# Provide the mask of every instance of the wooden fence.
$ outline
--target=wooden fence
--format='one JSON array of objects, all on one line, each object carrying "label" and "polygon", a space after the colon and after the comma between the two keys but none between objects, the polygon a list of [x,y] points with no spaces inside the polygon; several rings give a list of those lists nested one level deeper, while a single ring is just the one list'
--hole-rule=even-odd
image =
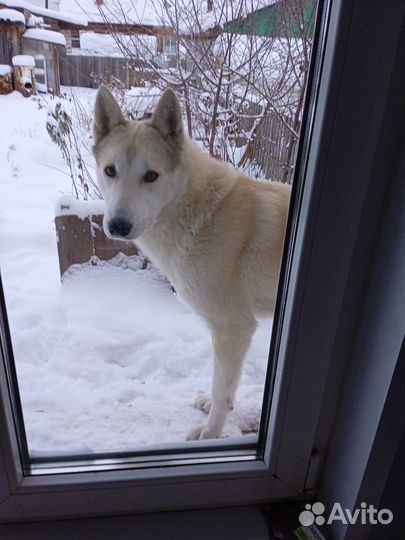
[{"label": "wooden fence", "polygon": [[60,56],[60,68],[61,84],[68,86],[75,86],[93,88],[97,88],[98,84],[94,79],[93,74],[104,77],[114,77],[118,79],[128,88],[130,87],[130,70],[127,62],[124,58],[120,57],[88,56],[78,55],[67,55],[63,52]]},{"label": "wooden fence", "polygon": [[[259,124],[256,129],[256,134],[253,140],[248,144],[247,157],[251,164],[256,165],[263,171],[265,178],[274,181],[291,184],[292,182],[295,165],[298,144],[298,138],[292,128],[292,118],[269,111],[260,119]],[[255,115],[262,115],[261,109],[257,104],[251,103],[249,111],[249,115],[246,115],[237,122],[236,129],[237,136],[233,139],[237,147],[241,147],[247,145],[247,140],[244,134],[251,132],[254,127]]]},{"label": "wooden fence", "polygon": [[250,159],[259,166],[263,170],[265,177],[271,180],[291,184],[292,182],[298,145],[298,139],[287,125],[292,123],[290,118],[282,118],[278,115],[270,112],[266,115],[258,128],[256,137],[253,143],[250,155]]},{"label": "wooden fence", "polygon": [[[266,178],[285,183],[291,183],[293,175],[298,143],[292,131],[288,126],[292,121],[286,117],[282,118],[273,112],[269,112],[259,125],[255,139],[249,150],[249,160],[261,168]],[[94,75],[108,78],[112,76],[120,80],[128,88],[133,85],[141,85],[147,74],[140,71],[137,75],[129,66],[127,61],[121,57],[86,56],[80,55],[67,55],[63,51],[60,56],[60,73],[62,85],[97,88],[99,84],[95,79]],[[245,117],[238,124],[237,131],[241,134],[251,130],[254,122],[253,115],[260,113],[260,109],[255,103],[250,106],[252,118]],[[244,145],[243,136],[237,135],[238,145]]]}]

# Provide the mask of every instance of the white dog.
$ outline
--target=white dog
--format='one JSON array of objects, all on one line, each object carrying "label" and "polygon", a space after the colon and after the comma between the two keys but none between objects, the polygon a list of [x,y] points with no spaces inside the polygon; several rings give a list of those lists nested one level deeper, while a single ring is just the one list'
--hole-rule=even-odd
[{"label": "white dog", "polygon": [[205,396],[197,398],[195,406],[209,413],[207,422],[194,428],[189,434],[188,439],[218,438],[221,434],[228,412],[232,408],[244,358],[257,324],[255,318],[274,310],[290,195],[290,187],[279,183],[259,182],[249,179],[229,166],[209,156],[184,134],[180,104],[171,88],[164,92],[151,119],[139,121],[127,121],[113,97],[105,87],[100,87],[96,98],[94,128],[94,153],[97,163],[98,181],[106,202],[104,229],[109,237],[134,241],[172,283],[178,293],[208,323],[212,336],[214,363],[211,400]]}]

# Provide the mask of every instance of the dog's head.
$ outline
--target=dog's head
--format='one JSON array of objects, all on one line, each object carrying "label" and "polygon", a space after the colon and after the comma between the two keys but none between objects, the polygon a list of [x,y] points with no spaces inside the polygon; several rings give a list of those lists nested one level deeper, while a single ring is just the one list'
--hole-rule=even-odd
[{"label": "dog's head", "polygon": [[120,107],[106,87],[101,86],[96,97],[93,133],[95,143],[93,150],[96,159],[98,182],[106,203],[106,210],[104,218],[104,230],[109,237],[133,240],[155,224],[161,216],[164,208],[179,195],[182,187],[182,176],[179,172],[179,162],[184,139],[182,119],[179,103],[172,89],[167,89],[162,96],[151,119],[139,121],[126,121]]}]

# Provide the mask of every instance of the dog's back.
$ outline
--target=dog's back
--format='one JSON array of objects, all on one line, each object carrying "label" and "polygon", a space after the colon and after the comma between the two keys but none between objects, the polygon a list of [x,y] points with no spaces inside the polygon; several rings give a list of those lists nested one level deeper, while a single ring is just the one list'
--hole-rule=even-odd
[{"label": "dog's back", "polygon": [[[228,211],[232,213],[230,217],[239,236],[239,249],[237,255],[235,267],[240,274],[239,280],[248,297],[255,315],[272,312],[274,308],[277,291],[278,282],[291,190],[290,186],[271,182],[259,182],[241,177],[229,197],[231,207]],[[240,220],[242,226],[238,228],[236,222]]]}]

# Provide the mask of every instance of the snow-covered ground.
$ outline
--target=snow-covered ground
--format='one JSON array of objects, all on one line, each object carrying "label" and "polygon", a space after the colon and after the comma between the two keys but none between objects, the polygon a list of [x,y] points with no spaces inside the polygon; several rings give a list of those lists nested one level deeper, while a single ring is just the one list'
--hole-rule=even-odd
[{"label": "snow-covered ground", "polygon": [[[192,407],[197,392],[209,392],[211,375],[211,351],[209,334],[203,322],[180,301],[156,272],[138,269],[138,259],[121,257],[109,263],[72,267],[60,283],[54,222],[55,202],[61,194],[70,194],[71,185],[66,166],[56,145],[51,142],[46,130],[46,108],[39,109],[37,103],[15,92],[7,96],[0,96],[0,265],[7,304],[29,445],[33,453],[135,450],[146,445],[183,442],[192,425],[204,421],[204,414]],[[267,363],[271,320],[261,322],[246,360],[235,407],[230,415],[223,435],[236,437],[257,432]],[[82,94],[86,99],[95,95],[86,89]]]}]

